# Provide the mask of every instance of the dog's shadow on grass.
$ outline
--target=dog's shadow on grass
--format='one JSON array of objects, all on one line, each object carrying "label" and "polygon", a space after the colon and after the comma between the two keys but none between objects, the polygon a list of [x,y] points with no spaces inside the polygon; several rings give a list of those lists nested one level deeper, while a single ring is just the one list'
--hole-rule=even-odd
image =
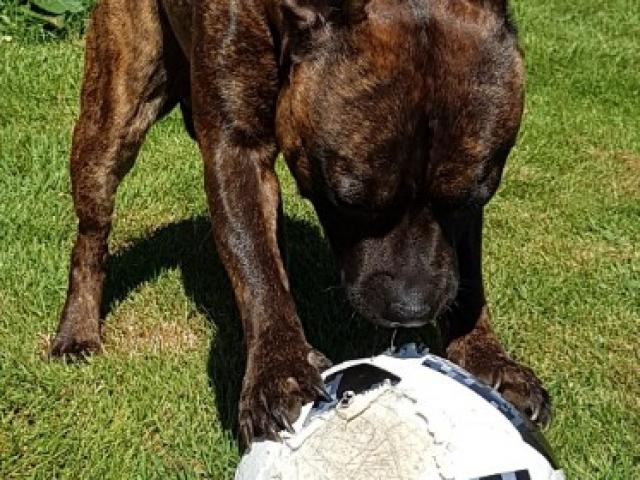
[{"label": "dog's shadow on grass", "polygon": [[[154,278],[167,269],[179,268],[186,294],[212,325],[213,332],[207,368],[221,425],[237,437],[237,409],[245,363],[245,353],[241,326],[228,278],[215,250],[208,217],[200,216],[160,227],[149,235],[138,239],[112,254],[108,262],[103,314],[108,314],[111,309],[140,285]],[[332,256],[319,228],[315,224],[286,217],[285,230],[289,276],[298,311],[310,343],[322,351],[335,363],[351,358],[379,353],[390,345],[392,334],[389,330],[378,328],[356,316],[347,302],[339,283]],[[419,338],[414,338],[415,332],[408,334],[408,339],[424,340],[422,331]],[[396,345],[405,340],[397,338]]]}]

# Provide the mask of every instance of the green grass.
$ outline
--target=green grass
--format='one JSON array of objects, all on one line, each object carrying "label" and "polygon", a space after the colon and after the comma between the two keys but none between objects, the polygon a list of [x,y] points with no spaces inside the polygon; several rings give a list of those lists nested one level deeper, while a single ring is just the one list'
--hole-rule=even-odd
[{"label": "green grass", "polygon": [[[0,4],[0,37],[9,38],[21,41],[48,41],[64,39],[77,39],[82,35],[86,28],[88,16],[87,12],[91,10],[96,0],[64,0],[41,2],[41,6],[49,6],[49,11],[38,8],[32,0],[3,0]],[[64,13],[55,13],[64,4],[68,10]],[[68,9],[80,11],[69,12]]]},{"label": "green grass", "polygon": [[[230,478],[239,456],[234,431],[238,390],[243,366],[241,336],[229,286],[212,248],[206,216],[200,161],[176,114],[153,129],[136,166],[119,191],[107,293],[106,353],[77,366],[48,361],[42,355],[57,321],[65,293],[68,258],[76,226],[69,194],[67,159],[71,129],[77,111],[82,49],[73,43],[0,42],[0,465],[0,478]],[[545,382],[555,402],[556,418],[547,435],[570,479],[640,479],[640,398],[638,334],[640,327],[640,9],[630,0],[568,2],[532,0],[514,5],[528,68],[527,108],[521,137],[507,168],[502,188],[487,210],[485,268],[488,293],[498,333],[515,357],[531,365]],[[357,338],[372,352],[383,349],[390,336],[355,318],[335,286],[336,277],[310,205],[296,196],[292,178],[279,166],[285,197],[293,285],[299,308],[311,340],[339,361],[355,351]]]}]

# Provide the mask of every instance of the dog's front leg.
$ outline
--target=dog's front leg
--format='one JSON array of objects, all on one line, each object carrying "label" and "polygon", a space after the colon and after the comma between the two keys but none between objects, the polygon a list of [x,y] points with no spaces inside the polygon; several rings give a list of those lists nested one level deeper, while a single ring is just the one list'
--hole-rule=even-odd
[{"label": "dog's front leg", "polygon": [[[247,364],[239,407],[240,434],[247,446],[255,436],[276,437],[279,430],[290,427],[302,404],[312,400],[322,392],[323,386],[319,371],[326,359],[306,341],[293,301],[277,240],[280,209],[280,190],[274,167],[277,150],[274,132],[274,113],[278,90],[276,56],[269,30],[258,2],[247,5],[230,1],[230,6],[221,7],[202,2],[203,7],[196,14],[195,37],[192,59],[192,91],[194,122],[197,138],[204,162],[205,180],[216,247],[231,281],[245,333]],[[232,8],[233,12],[220,12],[222,8]]]},{"label": "dog's front leg", "polygon": [[548,394],[542,383],[532,369],[513,360],[504,349],[491,325],[489,311],[485,297],[481,267],[481,254],[483,219],[482,210],[478,209],[450,217],[447,227],[455,232],[461,287],[453,307],[448,314],[441,318],[447,358],[461,366],[498,391],[524,414],[536,423],[546,424],[551,420],[552,405]]},{"label": "dog's front leg", "polygon": [[216,148],[203,148],[207,188],[214,235],[220,257],[230,277],[244,329],[247,354],[247,364],[239,407],[240,432],[247,446],[255,434],[276,437],[276,432],[287,427],[297,416],[301,404],[314,399],[323,386],[319,373],[323,357],[306,340],[290,293],[286,274],[278,247],[276,230],[279,198],[278,184],[272,165],[273,148],[266,146],[255,148],[241,147],[228,138],[220,139]]}]

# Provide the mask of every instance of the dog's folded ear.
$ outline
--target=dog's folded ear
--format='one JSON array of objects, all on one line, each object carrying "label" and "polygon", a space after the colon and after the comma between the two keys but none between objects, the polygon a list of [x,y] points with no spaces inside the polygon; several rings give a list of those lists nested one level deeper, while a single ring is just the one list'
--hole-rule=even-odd
[{"label": "dog's folded ear", "polygon": [[326,25],[331,12],[330,0],[282,0],[281,4],[282,24],[283,28],[280,49],[280,65],[286,68],[298,62],[301,57],[310,49],[310,43],[315,33]]},{"label": "dog's folded ear", "polygon": [[309,30],[322,25],[328,18],[331,11],[331,6],[327,0],[282,0],[282,11],[286,29],[290,31],[293,30],[302,31]]},{"label": "dog's folded ear", "polygon": [[365,8],[370,0],[281,0],[281,9],[283,28],[281,43],[281,64],[291,61],[295,63],[296,57],[305,52],[314,33],[327,26],[331,26],[335,28],[342,28],[351,26],[361,22],[366,18]]},{"label": "dog's folded ear", "polygon": [[338,25],[352,25],[358,23],[366,18],[365,8],[370,0],[282,0],[281,6],[285,23],[287,28],[293,28],[301,31],[313,29],[327,23]]},{"label": "dog's folded ear", "polygon": [[365,20],[367,16],[366,9],[365,9],[368,4],[370,0],[347,0],[342,3],[342,7],[341,9],[342,13],[341,17],[345,23],[351,25],[355,25]]}]

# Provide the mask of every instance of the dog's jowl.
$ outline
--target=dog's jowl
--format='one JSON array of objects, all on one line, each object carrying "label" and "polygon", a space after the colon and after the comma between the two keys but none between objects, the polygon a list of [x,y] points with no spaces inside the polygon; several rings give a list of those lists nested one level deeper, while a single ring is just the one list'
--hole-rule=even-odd
[{"label": "dog's jowl", "polygon": [[307,342],[297,315],[278,242],[282,211],[279,185],[273,168],[277,153],[282,151],[303,195],[312,201],[329,239],[353,307],[372,322],[387,327],[417,327],[434,320],[441,327],[448,357],[496,388],[535,421],[546,422],[550,415],[549,397],[532,370],[511,360],[491,329],[481,274],[482,211],[500,182],[503,166],[517,135],[523,107],[523,62],[504,0],[99,0],[88,31],[80,116],[74,130],[71,165],[74,206],[80,224],[71,260],[68,294],[52,350],[53,355],[80,354],[100,350],[100,315],[108,238],[116,188],[133,163],[149,126],[179,104],[189,132],[196,138],[204,162],[205,182],[216,246],[231,281],[245,333],[247,364],[239,408],[240,431],[246,443],[257,435],[271,436],[294,420],[301,404],[323,394],[319,372],[328,361]]}]

